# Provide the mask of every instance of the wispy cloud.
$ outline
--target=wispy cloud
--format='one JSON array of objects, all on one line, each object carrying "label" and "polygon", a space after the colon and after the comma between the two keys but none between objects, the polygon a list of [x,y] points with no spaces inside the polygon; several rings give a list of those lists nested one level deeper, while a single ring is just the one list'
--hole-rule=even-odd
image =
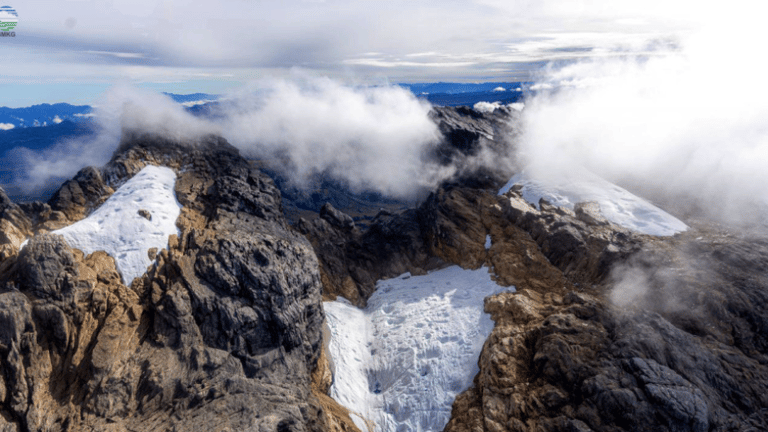
[{"label": "wispy cloud", "polygon": [[141,53],[121,52],[89,50],[85,52],[88,54],[102,55],[105,56],[110,56],[122,59],[136,59],[145,58],[145,54]]},{"label": "wispy cloud", "polygon": [[337,76],[377,77],[384,75],[392,79],[462,78],[466,80],[495,76],[505,80],[535,70],[548,61],[573,61],[585,58],[658,51],[653,41],[668,41],[694,29],[704,6],[688,7],[675,1],[648,0],[642,7],[624,2],[596,0],[587,7],[580,2],[478,0],[361,2],[352,0],[264,2],[218,1],[215,8],[200,0],[180,4],[172,2],[116,0],[108,3],[66,2],[43,4],[22,1],[17,7],[21,17],[18,36],[11,45],[29,53],[16,51],[18,69],[24,72],[5,79],[19,79],[52,68],[65,80],[80,82],[96,79],[143,79],[149,75],[136,68],[119,69],[118,66],[141,66],[154,69],[170,68],[208,70],[214,77],[220,69],[241,77],[261,77],[299,67]]}]

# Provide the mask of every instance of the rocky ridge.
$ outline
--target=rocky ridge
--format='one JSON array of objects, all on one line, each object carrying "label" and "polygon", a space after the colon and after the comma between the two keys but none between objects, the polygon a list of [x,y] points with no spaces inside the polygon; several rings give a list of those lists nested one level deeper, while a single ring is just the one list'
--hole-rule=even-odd
[{"label": "rocky ridge", "polygon": [[[4,329],[0,347],[2,374],[0,405],[2,430],[263,430],[300,431],[325,430],[325,416],[317,398],[312,395],[311,374],[321,353],[323,312],[320,304],[321,288],[316,259],[309,243],[291,230],[282,216],[280,195],[270,179],[253,168],[225,141],[210,136],[188,144],[135,134],[126,136],[111,162],[102,169],[87,168],[65,184],[48,204],[29,205],[29,215],[4,202],[3,218],[14,227],[3,232],[37,233],[19,254],[16,240],[3,241],[7,256],[3,261],[0,326]],[[46,234],[55,220],[66,224],[83,217],[128,178],[150,163],[172,167],[177,172],[176,195],[184,210],[177,223],[182,235],[171,237],[168,248],[160,251],[148,273],[128,287],[121,284],[112,258],[99,252],[86,256],[70,248],[59,236]]]},{"label": "rocky ridge", "polygon": [[[510,174],[475,164],[482,151],[508,152],[510,143],[498,139],[509,126],[503,112],[479,113],[467,108],[440,108],[431,114],[447,139],[437,153],[447,164],[473,161],[416,207],[401,211],[382,211],[370,219],[350,216],[328,202],[318,209],[317,217],[301,219],[291,228],[283,217],[281,193],[270,180],[220,138],[208,137],[187,143],[129,134],[107,167],[83,170],[47,203],[15,204],[0,195],[0,404],[0,430],[198,430],[357,431],[347,411],[326,395],[333,379],[333,363],[323,349],[322,300],[342,296],[363,307],[379,280],[409,271],[415,275],[456,263],[466,268],[490,267],[498,283],[518,290],[486,298],[485,309],[496,323],[478,361],[474,386],[457,397],[446,431],[745,431],[768,429],[768,339],[768,313],[765,309],[768,280],[760,270],[768,266],[768,239],[729,234],[721,227],[695,223],[688,232],[664,239],[636,234],[605,221],[594,203],[580,203],[573,211],[543,202],[533,208],[514,187],[502,197],[494,193]],[[146,275],[127,287],[121,284],[112,258],[101,252],[86,256],[46,233],[84,217],[147,163],[169,166],[177,172],[176,194],[183,208],[177,224],[182,235],[172,238]],[[19,253],[21,240],[37,233]]]},{"label": "rocky ridge", "polygon": [[[501,197],[488,190],[450,184],[432,194],[419,208],[396,214],[379,214],[367,231],[355,232],[338,212],[328,207],[318,220],[298,224],[318,251],[327,294],[341,295],[362,306],[373,287],[359,274],[388,278],[405,271],[418,272],[455,263],[469,269],[488,265],[501,285],[515,285],[518,291],[486,298],[485,308],[496,324],[478,362],[480,369],[473,386],[457,398],[446,431],[711,431],[764,430],[768,425],[766,392],[768,381],[765,335],[768,280],[761,270],[768,262],[768,242],[761,237],[728,235],[722,227],[698,224],[685,233],[667,239],[635,234],[604,219],[595,203],[579,203],[574,210],[554,206],[542,200],[537,208],[525,202],[517,187]],[[374,250],[381,254],[376,262],[393,264],[372,268],[364,250]],[[491,238],[490,248],[483,247],[486,234]]]}]

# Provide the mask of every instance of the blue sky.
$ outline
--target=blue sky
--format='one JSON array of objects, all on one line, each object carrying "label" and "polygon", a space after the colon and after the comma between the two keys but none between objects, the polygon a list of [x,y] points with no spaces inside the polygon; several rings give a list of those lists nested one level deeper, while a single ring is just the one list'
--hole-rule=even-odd
[{"label": "blue sky", "polygon": [[220,93],[258,79],[278,77],[294,69],[355,83],[450,81],[507,81],[531,79],[548,62],[569,62],[587,58],[656,53],[675,48],[677,39],[698,27],[703,7],[697,2],[650,0],[639,2],[618,2],[614,0],[416,0],[324,0],[256,1],[226,0],[215,2],[163,0],[81,0],[51,1],[7,0],[19,15],[16,37],[0,38],[0,52],[6,64],[0,79],[0,106],[16,107],[45,102],[89,103],[113,84],[129,84],[163,91]]}]

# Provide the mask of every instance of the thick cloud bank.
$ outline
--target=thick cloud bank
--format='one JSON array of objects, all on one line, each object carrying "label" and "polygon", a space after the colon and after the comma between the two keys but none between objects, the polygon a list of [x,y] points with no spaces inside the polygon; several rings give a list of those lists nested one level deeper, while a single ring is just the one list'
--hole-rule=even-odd
[{"label": "thick cloud bank", "polygon": [[283,171],[301,185],[316,174],[322,173],[346,181],[353,190],[374,190],[391,196],[408,197],[421,188],[434,186],[452,172],[427,161],[427,151],[439,141],[439,132],[428,116],[430,105],[416,99],[410,92],[398,87],[350,87],[329,79],[307,79],[279,80],[265,83],[247,94],[235,96],[232,102],[224,107],[226,120],[225,137],[249,156],[264,158],[272,162],[272,167]]},{"label": "thick cloud bank", "polygon": [[345,183],[354,191],[369,190],[400,198],[411,198],[435,186],[455,172],[455,168],[442,166],[431,158],[431,151],[440,141],[440,132],[428,116],[431,106],[400,87],[353,87],[325,78],[294,77],[290,79],[263,81],[222,99],[215,111],[212,119],[194,116],[167,96],[127,87],[114,87],[102,97],[95,108],[95,134],[84,138],[64,141],[52,148],[37,152],[21,150],[17,153],[23,168],[17,182],[28,190],[38,188],[54,179],[69,178],[84,166],[105,164],[117,146],[124,130],[138,130],[180,140],[207,134],[220,134],[241,150],[244,155],[261,159],[271,168],[289,178],[298,186],[305,186],[317,174],[327,175]]},{"label": "thick cloud bank", "polygon": [[664,202],[667,207],[677,207],[678,213],[699,212],[730,222],[764,223],[768,194],[763,186],[768,183],[768,84],[761,73],[764,54],[758,23],[746,15],[731,21],[724,13],[715,26],[703,21],[697,32],[682,38],[678,43],[647,56],[586,61],[550,70],[540,81],[538,88],[553,88],[526,101],[522,147],[528,162],[538,165],[541,175],[581,165],[650,199]]}]

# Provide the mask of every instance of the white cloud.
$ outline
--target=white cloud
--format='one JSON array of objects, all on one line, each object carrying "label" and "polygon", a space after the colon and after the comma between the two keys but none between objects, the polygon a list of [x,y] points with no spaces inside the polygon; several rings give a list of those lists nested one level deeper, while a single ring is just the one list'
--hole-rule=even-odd
[{"label": "white cloud", "polygon": [[279,162],[283,170],[300,184],[316,173],[325,173],[346,181],[353,190],[367,189],[401,197],[410,197],[426,188],[433,186],[454,172],[425,160],[425,153],[438,142],[439,132],[428,116],[430,105],[416,99],[410,92],[399,87],[352,88],[326,78],[299,77],[288,80],[274,80],[260,83],[251,93],[234,95],[234,105],[228,108],[224,136],[247,154]]},{"label": "white cloud", "polygon": [[57,115],[51,120],[56,124],[58,124],[62,122],[63,120]]},{"label": "white cloud", "polygon": [[475,62],[419,62],[396,60],[359,58],[361,59],[352,59],[344,60],[343,63],[348,65],[367,66],[371,66],[383,68],[398,68],[409,67],[432,68],[453,68],[470,66],[476,64]]},{"label": "white cloud", "polygon": [[473,108],[477,111],[485,113],[490,113],[494,111],[500,107],[501,103],[497,101],[492,103],[481,101],[474,104]]},{"label": "white cloud", "polygon": [[445,167],[432,160],[431,151],[439,142],[440,134],[428,115],[431,105],[417,99],[408,91],[398,86],[361,87],[345,85],[337,81],[297,73],[289,79],[262,80],[221,99],[223,119],[210,121],[192,116],[183,107],[166,96],[124,86],[112,88],[98,100],[94,113],[98,133],[94,136],[61,142],[53,148],[42,152],[18,150],[24,176],[16,180],[19,186],[34,189],[45,185],[53,178],[69,178],[86,165],[100,166],[107,162],[118,144],[123,130],[132,129],[185,141],[206,134],[220,134],[248,156],[260,158],[302,187],[316,174],[326,174],[345,182],[355,191],[371,190],[402,198],[415,198],[455,173],[456,167]]},{"label": "white cloud", "polygon": [[66,139],[47,149],[38,152],[25,149],[17,149],[14,153],[15,162],[22,166],[19,170],[20,176],[15,179],[16,185],[28,191],[34,191],[47,186],[52,180],[70,178],[84,166],[101,166],[107,162],[120,142],[123,130],[136,130],[165,136],[171,139],[186,140],[210,133],[220,134],[221,130],[215,125],[195,117],[188,113],[176,102],[164,95],[126,86],[115,86],[99,98],[93,114],[85,114],[80,116],[95,118],[95,134],[76,139]]},{"label": "white cloud", "polygon": [[745,15],[731,11],[721,13],[716,22],[700,22],[697,31],[680,40],[678,49],[661,56],[594,59],[551,69],[531,89],[548,90],[526,102],[523,148],[529,159],[545,163],[555,171],[576,162],[675,208],[682,212],[698,208],[709,215],[730,221],[750,222],[763,221],[768,198],[763,186],[768,183],[768,102],[768,86],[761,72],[765,60],[760,14]]},{"label": "white cloud", "polygon": [[203,99],[205,100],[189,101],[180,103],[180,105],[184,106],[185,107],[190,107],[199,105],[203,105],[210,102],[215,102],[215,100]]},{"label": "white cloud", "polygon": [[85,52],[88,54],[95,54],[99,55],[110,56],[125,59],[136,59],[145,57],[144,53],[125,52],[103,51],[89,50]]},{"label": "white cloud", "polygon": [[9,130],[14,128],[15,126],[14,124],[10,123],[0,123],[0,130]]},{"label": "white cloud", "polygon": [[249,2],[222,0],[214,8],[201,0],[181,4],[172,2],[114,0],[110,2],[52,2],[20,4],[18,8],[24,11],[24,33],[36,37],[23,40],[24,48],[42,51],[16,61],[13,80],[34,75],[25,64],[32,62],[38,73],[47,71],[34,58],[45,57],[48,65],[55,63],[58,76],[83,82],[106,74],[108,80],[120,77],[141,81],[150,74],[135,68],[114,69],[114,64],[163,69],[163,74],[172,74],[172,68],[204,69],[216,76],[222,69],[239,77],[262,75],[266,71],[281,71],[298,66],[337,76],[350,75],[368,79],[384,73],[393,80],[455,77],[466,80],[492,76],[501,79],[520,76],[550,60],[566,60],[654,51],[654,41],[671,40],[694,29],[699,18],[712,8],[705,5],[690,6],[684,1],[649,0],[648,7],[606,0],[595,0],[590,8],[579,2],[543,1],[461,0],[453,2],[392,0],[385,2],[366,2],[339,0],[329,3],[298,1],[274,2]]}]

